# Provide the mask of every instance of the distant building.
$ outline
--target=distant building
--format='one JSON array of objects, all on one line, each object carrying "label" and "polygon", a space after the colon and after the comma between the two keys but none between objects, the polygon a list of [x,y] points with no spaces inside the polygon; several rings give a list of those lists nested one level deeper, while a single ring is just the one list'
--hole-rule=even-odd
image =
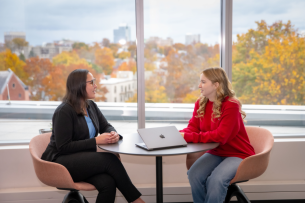
[{"label": "distant building", "polygon": [[200,34],[192,34],[188,33],[187,35],[186,33],[186,38],[185,45],[195,44],[199,42],[200,42]]},{"label": "distant building", "polygon": [[125,42],[130,42],[131,40],[131,30],[129,26],[127,25],[120,25],[118,29],[114,29],[113,33],[114,35],[114,43],[119,43],[121,39],[122,40],[125,40]]},{"label": "distant building", "polygon": [[26,40],[26,34],[23,32],[6,32],[4,35],[4,40],[5,42],[9,42],[16,38],[21,38],[25,40]]},{"label": "distant building", "polygon": [[27,46],[23,47],[19,47],[14,43],[13,42],[14,39],[19,38],[24,40],[25,42],[26,40],[26,34],[23,32],[7,32],[5,33],[4,34],[4,39],[5,47],[10,49],[13,53],[18,54],[16,55],[24,54],[24,50],[29,47]]},{"label": "distant building", "polygon": [[4,51],[5,49],[5,44],[4,43],[0,43],[0,52]]},{"label": "distant building", "polygon": [[108,76],[104,79],[100,80],[100,84],[107,88],[108,92],[105,96],[106,98],[106,102],[124,102],[133,97],[136,91],[136,79],[132,71],[118,71],[117,74],[117,78],[108,78]]},{"label": "distant building", "polygon": [[165,39],[164,39],[157,37],[151,37],[145,41],[147,42],[145,43],[153,42],[160,46],[172,46],[173,44],[173,39],[169,37]]},{"label": "distant building", "polygon": [[[20,80],[18,76],[16,76],[12,70],[8,69],[7,71],[0,71],[0,100],[8,100],[10,97],[10,100],[29,100],[29,90],[27,86]],[[9,91],[9,95],[8,93]]]},{"label": "distant building", "polygon": [[64,51],[68,52],[72,50],[73,49],[72,45],[77,41],[67,40],[62,40],[60,41],[54,41],[54,43],[47,43],[42,46],[37,46],[29,48],[31,49],[26,49],[24,54],[26,58],[37,56],[40,58],[47,58],[51,60],[52,58],[58,54],[62,53]]}]

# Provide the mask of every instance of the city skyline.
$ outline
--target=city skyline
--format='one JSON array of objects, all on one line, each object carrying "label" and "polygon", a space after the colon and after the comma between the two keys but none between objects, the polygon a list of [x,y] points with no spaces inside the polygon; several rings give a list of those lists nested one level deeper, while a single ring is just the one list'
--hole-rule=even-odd
[{"label": "city skyline", "polygon": [[[0,43],[4,43],[3,38],[5,32],[18,31],[25,32],[27,36],[27,40],[31,45],[35,46],[56,40],[67,39],[84,42],[89,44],[93,42],[100,42],[103,38],[107,38],[113,43],[113,31],[122,23],[128,24],[131,29],[131,40],[135,42],[135,10],[134,1],[116,1],[102,0],[104,1],[92,0],[85,3],[82,1],[73,1],[73,5],[70,0],[57,0],[50,2],[43,2],[36,0],[22,1],[12,0],[0,2]],[[202,43],[214,44],[218,43],[220,30],[220,1],[215,1],[191,2],[166,0],[168,1],[144,1],[144,35],[145,39],[156,36],[165,39],[170,36],[175,43],[184,43],[186,33],[200,34]],[[234,0],[233,7],[233,41],[236,41],[236,34],[241,33],[245,33],[249,29],[255,27],[255,21],[265,20],[269,25],[279,20],[285,22],[289,21],[304,34],[305,28],[302,17],[302,9],[305,5],[305,1],[291,1],[288,5],[282,1],[278,0],[275,7],[273,0],[266,1],[263,5],[253,1],[248,1]],[[173,10],[177,12],[168,12]],[[256,15],[260,16],[259,20]]]}]

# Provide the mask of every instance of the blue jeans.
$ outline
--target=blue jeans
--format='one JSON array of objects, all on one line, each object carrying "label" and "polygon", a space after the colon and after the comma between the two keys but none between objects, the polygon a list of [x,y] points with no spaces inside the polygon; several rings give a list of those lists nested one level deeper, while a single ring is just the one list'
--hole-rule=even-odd
[{"label": "blue jeans", "polygon": [[226,196],[227,190],[231,180],[233,179],[236,173],[238,167],[242,159],[237,157],[222,157],[206,153],[199,158],[198,158],[188,171],[188,176],[191,187],[193,199],[194,203],[223,203]]}]

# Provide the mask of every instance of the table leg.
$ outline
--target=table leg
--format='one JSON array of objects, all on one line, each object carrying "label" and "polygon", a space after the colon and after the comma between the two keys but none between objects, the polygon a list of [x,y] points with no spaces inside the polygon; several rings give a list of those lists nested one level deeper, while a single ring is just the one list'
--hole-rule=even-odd
[{"label": "table leg", "polygon": [[156,202],[159,203],[163,203],[163,185],[162,168],[162,156],[156,156]]}]

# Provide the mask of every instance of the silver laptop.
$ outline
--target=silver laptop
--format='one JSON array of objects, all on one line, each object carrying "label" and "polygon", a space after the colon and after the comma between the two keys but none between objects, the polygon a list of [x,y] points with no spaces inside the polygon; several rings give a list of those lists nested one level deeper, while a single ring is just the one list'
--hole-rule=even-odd
[{"label": "silver laptop", "polygon": [[187,146],[187,144],[183,137],[182,137],[180,133],[175,126],[168,126],[164,127],[150,128],[138,129],[138,133],[139,133],[144,143],[139,143],[135,145],[139,147],[147,150],[151,150],[167,148],[178,147]]}]

